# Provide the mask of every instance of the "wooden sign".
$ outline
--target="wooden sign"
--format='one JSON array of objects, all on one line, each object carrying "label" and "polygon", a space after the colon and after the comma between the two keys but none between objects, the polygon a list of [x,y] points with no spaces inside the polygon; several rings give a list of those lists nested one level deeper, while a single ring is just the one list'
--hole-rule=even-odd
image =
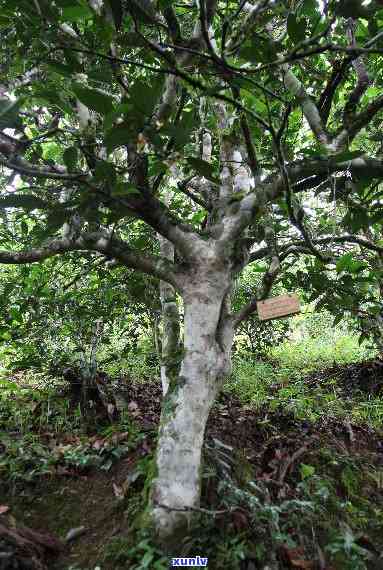
[{"label": "wooden sign", "polygon": [[295,294],[283,295],[257,302],[257,308],[259,319],[263,321],[279,318],[295,314],[300,312],[300,303],[298,295],[294,293]]}]

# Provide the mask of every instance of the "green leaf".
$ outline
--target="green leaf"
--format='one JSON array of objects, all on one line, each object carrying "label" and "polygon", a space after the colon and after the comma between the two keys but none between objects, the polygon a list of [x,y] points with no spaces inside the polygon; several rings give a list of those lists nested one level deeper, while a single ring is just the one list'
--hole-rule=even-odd
[{"label": "green leaf", "polygon": [[10,25],[12,20],[11,20],[10,16],[0,14],[0,28],[5,27]]},{"label": "green leaf", "polygon": [[267,271],[267,266],[265,265],[256,264],[252,264],[251,267],[251,271],[253,271],[259,273],[263,273]]},{"label": "green leaf", "polygon": [[2,340],[6,340],[7,341],[12,339],[12,335],[8,332],[4,332],[0,334],[0,336]]},{"label": "green leaf", "polygon": [[209,163],[199,158],[189,157],[187,160],[189,164],[198,174],[215,183],[219,185],[219,181],[214,175],[214,170],[213,166]]},{"label": "green leaf", "polygon": [[339,315],[336,315],[333,321],[333,325],[334,327],[340,323],[344,317],[345,316],[341,313],[337,314]]},{"label": "green leaf", "polygon": [[11,207],[23,208],[29,211],[36,209],[42,209],[47,207],[47,203],[43,200],[35,196],[26,194],[8,194],[10,195],[0,196],[0,209]]},{"label": "green leaf", "polygon": [[19,116],[19,110],[21,102],[19,100],[15,101],[11,101],[6,98],[0,98],[0,129],[11,128],[16,126],[20,123]]},{"label": "green leaf", "polygon": [[144,555],[140,562],[142,568],[147,568],[152,564],[153,556],[154,558],[154,553],[150,551],[147,551]]},{"label": "green leaf", "polygon": [[165,173],[168,169],[168,165],[161,161],[156,161],[150,165],[149,174],[151,176],[155,176],[159,174]]},{"label": "green leaf", "polygon": [[73,74],[75,70],[72,66],[63,64],[61,63],[52,61],[47,63],[48,68],[58,74],[65,77],[72,77]]},{"label": "green leaf", "polygon": [[306,20],[302,18],[298,19],[294,13],[290,13],[287,20],[287,26],[288,34],[291,40],[295,43],[299,43],[305,39],[306,31]]},{"label": "green leaf", "polygon": [[121,37],[121,38],[120,42],[122,46],[127,47],[135,47],[135,48],[144,46],[145,45],[145,41],[138,33],[131,31],[126,33]]},{"label": "green leaf", "polygon": [[352,265],[353,261],[353,255],[350,253],[344,255],[340,258],[336,264],[336,269],[338,273],[347,269]]},{"label": "green leaf", "polygon": [[72,113],[72,108],[64,101],[63,101],[58,91],[52,89],[48,89],[38,88],[35,93],[33,99],[39,103],[42,101],[46,104],[47,103],[62,110],[66,113]]},{"label": "green leaf", "polygon": [[130,9],[134,17],[148,24],[155,23],[157,22],[156,17],[156,12],[152,5],[151,0],[130,0]]},{"label": "green leaf", "polygon": [[126,124],[121,124],[116,126],[106,134],[105,139],[105,143],[108,153],[112,152],[115,149],[123,145],[127,145],[131,140],[132,136],[132,132],[130,128],[128,128]]},{"label": "green leaf", "polygon": [[124,116],[126,117],[131,110],[131,105],[128,103],[118,103],[112,113],[105,116],[103,125],[106,132],[113,128],[113,126],[117,118]]},{"label": "green leaf", "polygon": [[198,224],[199,224],[204,220],[206,216],[206,212],[205,210],[201,210],[193,214],[193,215],[191,218],[192,222]]},{"label": "green leaf", "polygon": [[[6,380],[0,379],[0,388],[8,390],[16,391],[20,390],[19,386],[14,382]],[[4,340],[9,340],[12,338],[10,334],[9,333],[4,333],[0,335]],[[4,338],[4,334],[8,335],[8,337]]]},{"label": "green leaf", "polygon": [[160,133],[173,138],[174,142],[174,147],[177,149],[181,149],[190,141],[190,137],[194,127],[195,127],[195,118],[192,112],[185,112],[182,117],[179,123],[175,125],[173,124],[167,125],[160,129]]},{"label": "green leaf", "polygon": [[353,254],[349,253],[342,256],[338,261],[336,267],[337,272],[345,271],[346,270],[352,273],[356,273],[365,268],[366,267],[366,263],[362,261],[356,260],[353,259]]},{"label": "green leaf", "polygon": [[47,217],[46,221],[47,227],[45,232],[47,237],[51,235],[64,225],[64,224],[70,217],[70,212],[64,207],[58,207],[51,211],[50,211]]},{"label": "green leaf", "polygon": [[[266,39],[258,37],[251,42],[247,41],[240,50],[240,56],[244,59],[255,62],[259,62],[266,63],[270,62],[276,59],[278,54],[277,47],[273,41]],[[236,78],[236,82],[243,83],[245,80],[245,78]]]},{"label": "green leaf", "polygon": [[115,182],[116,176],[115,170],[113,165],[106,161],[99,161],[96,166],[95,171],[95,177],[96,181],[101,181],[108,182],[112,184]]},{"label": "green leaf", "polygon": [[122,22],[123,18],[123,9],[121,0],[108,0],[111,9],[114,22],[116,28],[118,31],[121,27]]},{"label": "green leaf", "polygon": [[78,160],[78,151],[76,147],[73,146],[66,149],[63,154],[63,160],[69,172],[75,170]]},{"label": "green leaf", "polygon": [[93,17],[92,11],[85,5],[73,4],[72,6],[64,7],[62,11],[62,17],[65,21],[76,22],[77,20],[86,19]]},{"label": "green leaf", "polygon": [[78,99],[85,105],[89,108],[103,115],[105,115],[113,111],[114,107],[112,97],[98,90],[89,88],[78,84],[74,84],[73,90]]},{"label": "green leaf", "polygon": [[319,14],[319,8],[317,0],[304,0],[304,1],[301,8],[301,13],[302,13],[310,17]]},{"label": "green leaf", "polygon": [[315,471],[315,467],[311,465],[303,464],[303,462],[300,466],[300,470],[302,479],[304,480],[314,475]]},{"label": "green leaf", "polygon": [[140,194],[140,192],[138,188],[133,185],[129,183],[120,182],[116,184],[116,186],[111,190],[111,195],[115,197],[122,197],[128,195],[136,194]]},{"label": "green leaf", "polygon": [[337,163],[349,161],[364,155],[363,151],[358,150],[356,151],[348,151],[337,154],[331,157],[331,160]]},{"label": "green leaf", "polygon": [[129,94],[129,102],[133,105],[133,109],[146,116],[151,115],[155,106],[159,100],[163,85],[163,81],[160,79],[149,84],[149,83],[139,80],[134,83],[130,89]]},{"label": "green leaf", "polygon": [[246,194],[246,192],[244,191],[241,191],[233,193],[229,200],[229,204],[230,204],[241,201],[244,197]]},{"label": "green leaf", "polygon": [[365,262],[357,260],[354,260],[352,264],[350,270],[353,274],[358,272],[365,268],[367,265]]}]

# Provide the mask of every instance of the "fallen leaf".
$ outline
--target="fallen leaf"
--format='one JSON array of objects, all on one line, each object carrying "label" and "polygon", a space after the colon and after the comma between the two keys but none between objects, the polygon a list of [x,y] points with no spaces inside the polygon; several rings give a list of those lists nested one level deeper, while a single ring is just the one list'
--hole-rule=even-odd
[{"label": "fallen leaf", "polygon": [[241,532],[249,527],[249,521],[245,513],[242,512],[238,510],[232,512],[232,514],[233,524],[237,532]]},{"label": "fallen leaf", "polygon": [[124,489],[113,482],[112,484],[115,497],[120,500],[124,498],[125,495],[124,490]]},{"label": "fallen leaf", "polygon": [[59,475],[64,476],[62,475],[73,476],[78,476],[78,474],[73,469],[69,469],[63,466],[58,465],[56,468],[56,474]]},{"label": "fallen leaf", "polygon": [[120,442],[128,438],[129,434],[129,432],[125,432],[121,433],[117,433],[113,434],[112,439],[113,444],[117,445]]},{"label": "fallen leaf", "polygon": [[130,412],[134,412],[134,411],[138,410],[138,406],[136,402],[134,401],[130,401],[128,405],[128,409]]},{"label": "fallen leaf", "polygon": [[98,451],[104,446],[104,440],[102,439],[98,439],[92,444],[93,450],[94,448],[97,452]]},{"label": "fallen leaf", "polygon": [[300,547],[294,549],[290,549],[286,547],[283,547],[283,552],[286,558],[286,560],[289,564],[291,568],[295,569],[308,570],[314,570],[315,566],[315,562],[304,559],[304,549]]},{"label": "fallen leaf", "polygon": [[66,535],[65,540],[67,543],[77,538],[86,532],[86,530],[87,530],[85,526],[80,526],[82,527],[78,527],[70,529]]},{"label": "fallen leaf", "polygon": [[313,570],[315,567],[314,562],[305,560],[298,560],[292,559],[290,562],[293,568],[295,568],[307,570]]},{"label": "fallen leaf", "polygon": [[151,452],[151,447],[146,440],[143,440],[140,451],[141,455],[145,455]]}]

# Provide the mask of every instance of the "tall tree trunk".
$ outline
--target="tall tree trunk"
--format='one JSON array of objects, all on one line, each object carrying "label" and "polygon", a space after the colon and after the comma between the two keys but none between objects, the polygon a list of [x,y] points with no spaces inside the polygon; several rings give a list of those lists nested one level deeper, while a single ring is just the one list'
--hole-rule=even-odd
[{"label": "tall tree trunk", "polygon": [[156,533],[162,543],[169,548],[178,541],[190,521],[192,510],[199,506],[201,477],[201,454],[206,424],[210,410],[226,376],[231,372],[230,352],[233,334],[230,319],[225,319],[227,294],[229,289],[229,279],[228,272],[216,272],[204,271],[191,276],[183,291],[184,309],[184,345],[182,354],[173,354],[173,364],[168,392],[163,401],[161,421],[156,459],[156,474],[152,485],[151,502],[151,513]]},{"label": "tall tree trunk", "polygon": [[[170,283],[160,280],[160,287],[161,312],[162,318],[161,352],[159,355],[161,363],[160,368],[163,396],[166,395],[169,385],[173,356],[174,353],[178,351],[180,340],[180,317],[175,288]],[[175,250],[174,245],[168,240],[158,233],[158,239],[160,247],[160,252],[162,257],[174,263],[175,257]],[[168,206],[171,202],[172,193],[169,190],[164,197],[164,203]]]}]

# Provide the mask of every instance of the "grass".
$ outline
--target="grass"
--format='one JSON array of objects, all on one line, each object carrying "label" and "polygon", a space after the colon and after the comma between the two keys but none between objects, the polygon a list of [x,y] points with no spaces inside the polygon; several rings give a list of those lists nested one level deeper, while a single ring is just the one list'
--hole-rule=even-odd
[{"label": "grass", "polygon": [[358,338],[351,335],[337,334],[330,331],[326,337],[308,338],[292,341],[287,341],[269,351],[269,360],[265,362],[252,359],[251,355],[235,357],[232,375],[225,385],[225,391],[236,395],[244,403],[255,409],[266,407],[272,411],[282,408],[293,413],[297,418],[315,421],[322,417],[330,418],[334,417],[345,418],[358,423],[366,423],[377,427],[381,426],[383,419],[383,398],[360,394],[347,400],[341,397],[335,379],[331,379],[318,386],[308,385],[305,379],[310,373],[335,366],[359,362],[373,357],[377,354],[372,350],[358,344]]},{"label": "grass", "polygon": [[311,373],[314,370],[327,368],[337,364],[347,364],[364,360],[373,357],[376,353],[372,350],[367,348],[363,345],[359,345],[357,337],[350,335],[339,335],[328,334],[327,338],[309,338],[299,341],[286,341],[270,351],[270,357],[276,360],[279,366],[287,371],[299,371],[303,374]]}]

